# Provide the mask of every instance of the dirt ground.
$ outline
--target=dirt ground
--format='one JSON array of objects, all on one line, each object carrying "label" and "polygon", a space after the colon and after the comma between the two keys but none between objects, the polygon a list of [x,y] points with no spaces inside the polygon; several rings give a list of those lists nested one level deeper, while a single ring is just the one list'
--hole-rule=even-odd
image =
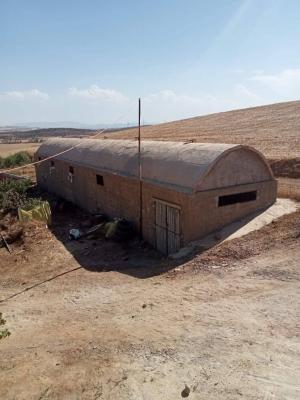
[{"label": "dirt ground", "polygon": [[0,307],[12,335],[0,341],[0,399],[88,399],[135,400],[216,399],[294,400],[300,398],[299,374],[300,370],[299,312],[300,288],[300,210],[286,215],[257,231],[195,254],[191,257],[177,262],[162,258],[144,244],[136,240],[127,246],[101,240],[68,241],[67,230],[77,225],[80,215],[55,215],[53,227],[49,230],[42,225],[29,224],[24,241],[12,246],[12,254],[0,248],[1,289]]}]

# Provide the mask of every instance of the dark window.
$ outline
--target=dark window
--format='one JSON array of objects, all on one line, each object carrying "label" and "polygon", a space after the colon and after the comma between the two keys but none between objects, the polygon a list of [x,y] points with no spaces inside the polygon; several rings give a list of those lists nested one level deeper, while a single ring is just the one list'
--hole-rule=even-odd
[{"label": "dark window", "polygon": [[104,184],[104,180],[102,175],[98,175],[97,173],[96,177],[97,185],[99,185],[103,186]]},{"label": "dark window", "polygon": [[51,161],[50,164],[51,167],[54,167],[55,166],[54,161]]},{"label": "dark window", "polygon": [[239,193],[221,196],[220,196],[218,200],[218,205],[219,207],[233,204],[247,202],[251,201],[255,201],[257,197],[257,191],[252,191],[250,192]]},{"label": "dark window", "polygon": [[74,174],[74,167],[73,166],[69,166],[69,173]]},{"label": "dark window", "polygon": [[41,161],[41,157],[38,157],[38,161]]}]

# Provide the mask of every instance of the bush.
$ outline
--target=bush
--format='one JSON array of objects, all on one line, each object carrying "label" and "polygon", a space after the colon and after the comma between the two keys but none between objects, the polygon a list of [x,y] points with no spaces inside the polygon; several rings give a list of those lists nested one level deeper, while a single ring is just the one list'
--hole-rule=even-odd
[{"label": "bush", "polygon": [[30,180],[16,180],[13,179],[0,182],[0,209],[8,210],[15,209],[21,207],[26,210],[28,210],[35,206],[40,204],[41,199],[28,197],[27,191],[31,186],[32,184]]},{"label": "bush", "polygon": [[3,158],[0,157],[0,169],[10,168],[25,165],[31,162],[31,158],[29,154],[24,151],[22,151]]},{"label": "bush", "polygon": [[0,192],[4,192],[13,191],[22,194],[26,193],[26,192],[32,184],[32,182],[28,179],[10,179],[8,180],[0,181]]},{"label": "bush", "polygon": [[25,203],[27,198],[25,194],[19,193],[12,190],[10,190],[6,192],[0,192],[0,209],[7,210],[16,209],[14,208],[22,207],[24,203]]},{"label": "bush", "polygon": [[36,198],[26,197],[25,201],[23,203],[22,208],[27,211],[30,210],[35,207],[40,205],[42,201],[42,199],[40,198]]}]

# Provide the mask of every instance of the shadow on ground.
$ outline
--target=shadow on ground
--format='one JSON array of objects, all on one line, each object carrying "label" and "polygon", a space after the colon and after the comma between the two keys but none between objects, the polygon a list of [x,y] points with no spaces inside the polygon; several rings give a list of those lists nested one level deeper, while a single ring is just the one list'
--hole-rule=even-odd
[{"label": "shadow on ground", "polygon": [[91,271],[117,271],[138,278],[143,279],[162,274],[182,265],[192,259],[197,255],[204,253],[224,240],[262,212],[257,212],[240,221],[228,226],[223,230],[210,235],[181,252],[181,256],[172,258],[162,256],[146,243],[136,238],[126,242],[121,243],[108,240],[102,239],[90,239],[84,238],[77,240],[70,240],[69,235],[69,230],[75,228],[83,228],[91,218],[91,215],[82,210],[70,203],[65,203],[63,209],[57,206],[57,201],[47,194],[42,195],[50,201],[53,215],[53,222],[50,228],[55,237],[60,241],[82,267]]}]

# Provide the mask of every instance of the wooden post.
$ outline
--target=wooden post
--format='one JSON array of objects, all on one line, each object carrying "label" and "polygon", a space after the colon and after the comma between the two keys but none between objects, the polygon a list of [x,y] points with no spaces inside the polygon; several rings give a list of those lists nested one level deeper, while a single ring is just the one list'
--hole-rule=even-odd
[{"label": "wooden post", "polygon": [[139,97],[138,104],[138,155],[139,175],[139,230],[140,238],[142,238],[143,234],[143,203],[142,182],[142,172],[141,151],[141,100]]}]

